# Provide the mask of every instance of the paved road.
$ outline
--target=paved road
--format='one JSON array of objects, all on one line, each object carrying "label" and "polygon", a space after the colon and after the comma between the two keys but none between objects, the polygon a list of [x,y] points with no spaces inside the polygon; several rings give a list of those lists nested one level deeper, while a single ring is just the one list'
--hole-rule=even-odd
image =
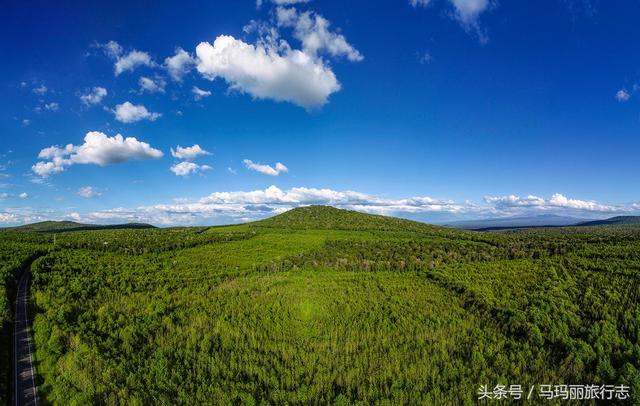
[{"label": "paved road", "polygon": [[37,406],[39,402],[35,380],[29,322],[28,321],[27,303],[28,285],[30,274],[27,270],[19,280],[16,302],[14,333],[14,359],[15,363],[14,374],[14,403],[16,406],[29,405],[33,405]]}]

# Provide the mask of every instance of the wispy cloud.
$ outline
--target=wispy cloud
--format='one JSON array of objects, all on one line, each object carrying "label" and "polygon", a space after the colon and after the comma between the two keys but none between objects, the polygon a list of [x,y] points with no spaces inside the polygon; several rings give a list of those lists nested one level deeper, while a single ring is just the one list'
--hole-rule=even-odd
[{"label": "wispy cloud", "polygon": [[154,79],[142,76],[139,79],[138,83],[140,87],[140,93],[146,92],[151,93],[164,93],[165,91],[166,82],[161,78],[156,78]]},{"label": "wispy cloud", "polygon": [[[480,25],[479,20],[480,16],[487,11],[496,6],[497,3],[493,0],[448,0],[451,6],[451,10],[450,14],[453,19],[457,20],[465,31],[476,34],[480,42],[484,44],[489,39],[485,29]],[[426,7],[431,4],[431,0],[408,0],[413,7]]]},{"label": "wispy cloud", "polygon": [[77,193],[80,196],[84,198],[90,198],[99,197],[103,194],[94,187],[92,186],[86,186],[80,188]]},{"label": "wispy cloud", "polygon": [[242,161],[247,169],[271,176],[277,176],[283,173],[287,173],[288,169],[283,163],[277,162],[274,167],[265,164],[255,163],[247,158]]},{"label": "wispy cloud", "polygon": [[197,101],[210,96],[212,95],[212,92],[198,88],[197,86],[193,86],[192,91],[194,98]]}]

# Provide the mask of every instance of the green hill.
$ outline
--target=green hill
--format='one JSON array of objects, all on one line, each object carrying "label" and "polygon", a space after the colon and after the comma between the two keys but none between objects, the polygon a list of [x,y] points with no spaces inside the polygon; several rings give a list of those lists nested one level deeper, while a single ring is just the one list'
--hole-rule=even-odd
[{"label": "green hill", "polygon": [[6,228],[9,230],[39,232],[52,233],[74,231],[108,230],[123,229],[142,229],[155,228],[154,226],[142,223],[132,223],[112,225],[106,225],[86,224],[69,221],[45,221],[16,227]]},{"label": "green hill", "polygon": [[368,214],[349,210],[339,209],[329,206],[314,205],[305,207],[296,208],[271,218],[252,223],[252,225],[258,227],[303,230],[338,230],[361,231],[408,231],[422,233],[431,233],[438,230],[450,232],[449,228],[430,225],[414,221],[379,215]]},{"label": "green hill", "polygon": [[640,216],[618,216],[610,218],[601,220],[589,221],[576,224],[576,226],[588,226],[611,225],[635,225],[640,224]]}]

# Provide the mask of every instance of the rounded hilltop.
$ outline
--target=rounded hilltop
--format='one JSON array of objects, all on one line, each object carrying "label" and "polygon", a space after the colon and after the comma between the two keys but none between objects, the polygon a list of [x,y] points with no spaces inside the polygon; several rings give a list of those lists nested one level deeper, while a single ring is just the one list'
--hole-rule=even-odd
[{"label": "rounded hilltop", "polygon": [[260,227],[294,229],[318,229],[353,230],[399,231],[428,232],[444,228],[415,221],[380,215],[369,214],[351,210],[339,209],[331,206],[313,205],[293,209],[268,219],[262,220],[251,224]]}]

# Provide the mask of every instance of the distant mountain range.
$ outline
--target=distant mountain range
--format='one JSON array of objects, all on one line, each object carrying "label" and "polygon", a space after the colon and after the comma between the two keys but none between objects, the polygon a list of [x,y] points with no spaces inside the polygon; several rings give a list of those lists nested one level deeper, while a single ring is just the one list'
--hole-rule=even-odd
[{"label": "distant mountain range", "polygon": [[583,219],[572,217],[547,214],[543,215],[518,217],[496,218],[477,220],[451,222],[446,225],[451,227],[474,230],[487,230],[504,228],[525,227],[561,226],[574,225],[579,223],[588,221],[587,219]]},{"label": "distant mountain range", "polygon": [[618,216],[610,218],[601,220],[590,221],[586,221],[575,225],[578,226],[588,226],[611,225],[627,225],[640,224],[640,216]]},{"label": "distant mountain range", "polygon": [[581,219],[573,217],[553,215],[537,215],[539,216],[518,217],[500,218],[477,220],[451,222],[446,224],[447,226],[464,229],[483,231],[487,231],[512,228],[550,227],[573,226],[588,226],[611,225],[617,225],[640,224],[640,216],[619,216],[606,219],[596,220]]},{"label": "distant mountain range", "polygon": [[[500,218],[449,222],[443,225],[449,227],[479,231],[487,231],[518,228],[551,227],[574,226],[580,227],[589,226],[616,225],[640,225],[640,216],[619,216],[605,219],[595,220],[582,219],[573,217],[553,215],[539,215],[537,216]],[[358,223],[358,227],[365,229],[371,217],[365,217],[364,213],[350,212],[348,218],[340,218],[335,213],[346,215],[334,207],[312,206],[308,208],[302,208],[290,211],[286,217],[277,216],[253,224],[260,225],[282,222],[286,219],[288,227],[297,228],[298,224],[297,216],[303,216],[305,221],[305,228],[312,227],[308,222],[310,218],[319,221],[331,218],[340,220],[333,224],[314,224],[315,228],[332,228],[340,229],[347,223]],[[0,228],[2,230],[26,231],[52,233],[78,231],[128,229],[142,229],[157,228],[153,225],[142,223],[133,223],[109,225],[86,224],[70,221],[46,221],[15,227]],[[381,216],[375,216],[393,229],[407,227],[411,228],[416,224],[426,225],[424,223]]]},{"label": "distant mountain range", "polygon": [[5,230],[26,231],[55,233],[56,232],[80,231],[99,230],[122,229],[140,229],[155,228],[154,226],[142,223],[133,223],[109,225],[84,224],[71,221],[46,221],[15,227],[4,228]]}]

